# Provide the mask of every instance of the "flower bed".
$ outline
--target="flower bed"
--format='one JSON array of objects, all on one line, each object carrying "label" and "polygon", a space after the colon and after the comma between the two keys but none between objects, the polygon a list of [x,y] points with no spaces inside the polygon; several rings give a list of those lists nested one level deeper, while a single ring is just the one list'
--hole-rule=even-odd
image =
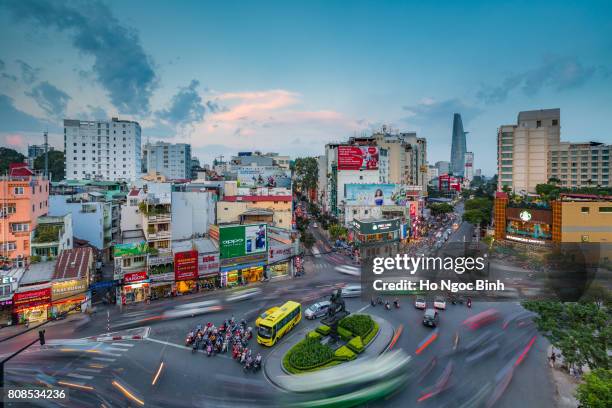
[{"label": "flower bed", "polygon": [[288,369],[292,373],[291,368],[298,372],[316,369],[330,362],[334,359],[334,352],[329,346],[321,344],[319,340],[314,338],[308,337],[295,345],[288,351],[283,360],[286,369]]},{"label": "flower bed", "polygon": [[359,314],[351,315],[346,317],[339,322],[338,326],[351,332],[355,336],[359,336],[363,337],[367,335],[372,330],[374,326],[374,322],[371,316],[367,315]]}]

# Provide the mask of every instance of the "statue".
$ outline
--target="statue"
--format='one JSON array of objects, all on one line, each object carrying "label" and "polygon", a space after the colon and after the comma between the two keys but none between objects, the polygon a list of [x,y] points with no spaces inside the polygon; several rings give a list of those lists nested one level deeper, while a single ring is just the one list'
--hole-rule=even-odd
[{"label": "statue", "polygon": [[326,317],[322,319],[322,323],[330,327],[330,343],[336,343],[338,339],[337,326],[339,321],[345,317],[350,313],[346,309],[345,303],[342,297],[342,289],[338,289],[334,292],[333,292],[330,298],[330,305]]}]

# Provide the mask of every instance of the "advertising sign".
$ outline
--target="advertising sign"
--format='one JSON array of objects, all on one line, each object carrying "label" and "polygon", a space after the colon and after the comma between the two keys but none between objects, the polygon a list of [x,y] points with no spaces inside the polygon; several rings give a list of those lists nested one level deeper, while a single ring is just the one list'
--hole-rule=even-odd
[{"label": "advertising sign", "polygon": [[113,253],[115,258],[125,256],[135,256],[142,255],[146,254],[148,250],[148,246],[146,241],[142,241],[138,243],[115,244]]},{"label": "advertising sign", "polygon": [[200,253],[198,256],[198,275],[203,276],[213,274],[217,274],[219,271],[219,266],[220,262],[218,253],[210,253],[204,254]]},{"label": "advertising sign", "polygon": [[133,272],[124,274],[124,283],[132,283],[141,281],[147,279],[147,272],[145,271],[139,271],[137,272]]},{"label": "advertising sign", "polygon": [[47,288],[23,292],[17,293],[14,294],[13,299],[14,308],[17,310],[21,310],[21,309],[49,304],[51,301],[52,292],[50,287]]},{"label": "advertising sign", "polygon": [[220,258],[225,259],[260,253],[267,251],[267,224],[255,224],[253,225],[239,225],[224,227],[220,227],[219,234]]},{"label": "advertising sign", "polygon": [[416,194],[421,190],[421,186],[414,186],[395,184],[345,184],[345,199],[346,205],[361,205],[374,206],[393,205],[406,206]]},{"label": "advertising sign", "polygon": [[271,246],[268,252],[268,263],[277,262],[291,257],[293,253],[293,246],[290,244],[284,244]]},{"label": "advertising sign", "polygon": [[379,152],[377,146],[356,146],[342,145],[338,147],[338,170],[378,170]]},{"label": "advertising sign", "polygon": [[283,169],[273,166],[237,166],[237,180],[240,187],[250,186],[251,187],[276,187],[291,188],[291,177],[289,172]]},{"label": "advertising sign", "polygon": [[175,279],[176,281],[189,280],[197,279],[198,275],[198,252],[194,250],[189,251],[179,252],[174,254],[174,261]]},{"label": "advertising sign", "polygon": [[394,220],[389,220],[370,222],[365,222],[358,220],[353,220],[358,229],[360,233],[365,234],[374,234],[390,232],[399,230],[400,226],[400,223],[398,219],[392,219]]}]

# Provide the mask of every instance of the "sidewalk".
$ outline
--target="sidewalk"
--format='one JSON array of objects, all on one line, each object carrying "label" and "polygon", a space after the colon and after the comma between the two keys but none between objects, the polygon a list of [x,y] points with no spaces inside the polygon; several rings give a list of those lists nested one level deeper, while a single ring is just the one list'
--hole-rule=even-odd
[{"label": "sidewalk", "polygon": [[[282,360],[287,351],[292,347],[300,340],[304,338],[309,331],[313,330],[313,326],[308,326],[301,328],[275,346],[274,350],[267,356],[263,362],[263,370],[264,374],[269,381],[276,386],[280,387],[277,379],[282,376],[291,375],[284,368],[282,364]],[[379,331],[366,350],[357,357],[356,361],[365,356],[370,357],[380,355],[386,350],[392,339],[395,331],[392,325],[387,321],[377,316],[371,315],[374,320],[379,324]]]},{"label": "sidewalk", "polygon": [[[89,321],[90,317],[87,313],[75,313],[67,316],[65,319],[53,321],[50,321],[41,326],[40,329],[43,329],[63,324],[70,323],[74,325],[79,325],[84,324]],[[23,324],[13,325],[4,327],[0,329],[0,339],[5,339],[3,338],[9,337],[15,334],[23,332],[29,329],[33,332],[36,332],[36,328],[41,324],[37,323],[31,323],[28,328]]]},{"label": "sidewalk", "polygon": [[[578,407],[578,402],[575,396],[576,391],[579,381],[559,366],[563,363],[563,356],[558,356],[554,367],[550,367],[552,375],[553,384],[555,389],[555,400],[556,398],[558,408],[574,408]],[[553,345],[549,345],[547,352],[547,356],[550,356],[553,349]],[[554,349],[555,353],[559,355],[561,351]]]}]

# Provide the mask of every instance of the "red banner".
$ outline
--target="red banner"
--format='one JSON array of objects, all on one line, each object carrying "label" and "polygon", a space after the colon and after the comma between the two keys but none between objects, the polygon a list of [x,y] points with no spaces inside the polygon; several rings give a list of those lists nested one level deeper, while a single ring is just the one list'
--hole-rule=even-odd
[{"label": "red banner", "polygon": [[174,258],[175,281],[189,280],[193,280],[198,278],[198,252],[194,250],[188,251],[175,253]]},{"label": "red banner", "polygon": [[374,170],[378,169],[379,154],[377,146],[354,146],[342,145],[338,147],[338,170]]},{"label": "red banner", "polygon": [[18,310],[52,303],[51,302],[51,287],[47,288],[25,292],[15,293],[13,298],[14,308]]},{"label": "red banner", "polygon": [[147,278],[147,272],[145,271],[141,271],[137,272],[127,273],[124,276],[124,283],[131,283],[140,281],[148,279]]}]

